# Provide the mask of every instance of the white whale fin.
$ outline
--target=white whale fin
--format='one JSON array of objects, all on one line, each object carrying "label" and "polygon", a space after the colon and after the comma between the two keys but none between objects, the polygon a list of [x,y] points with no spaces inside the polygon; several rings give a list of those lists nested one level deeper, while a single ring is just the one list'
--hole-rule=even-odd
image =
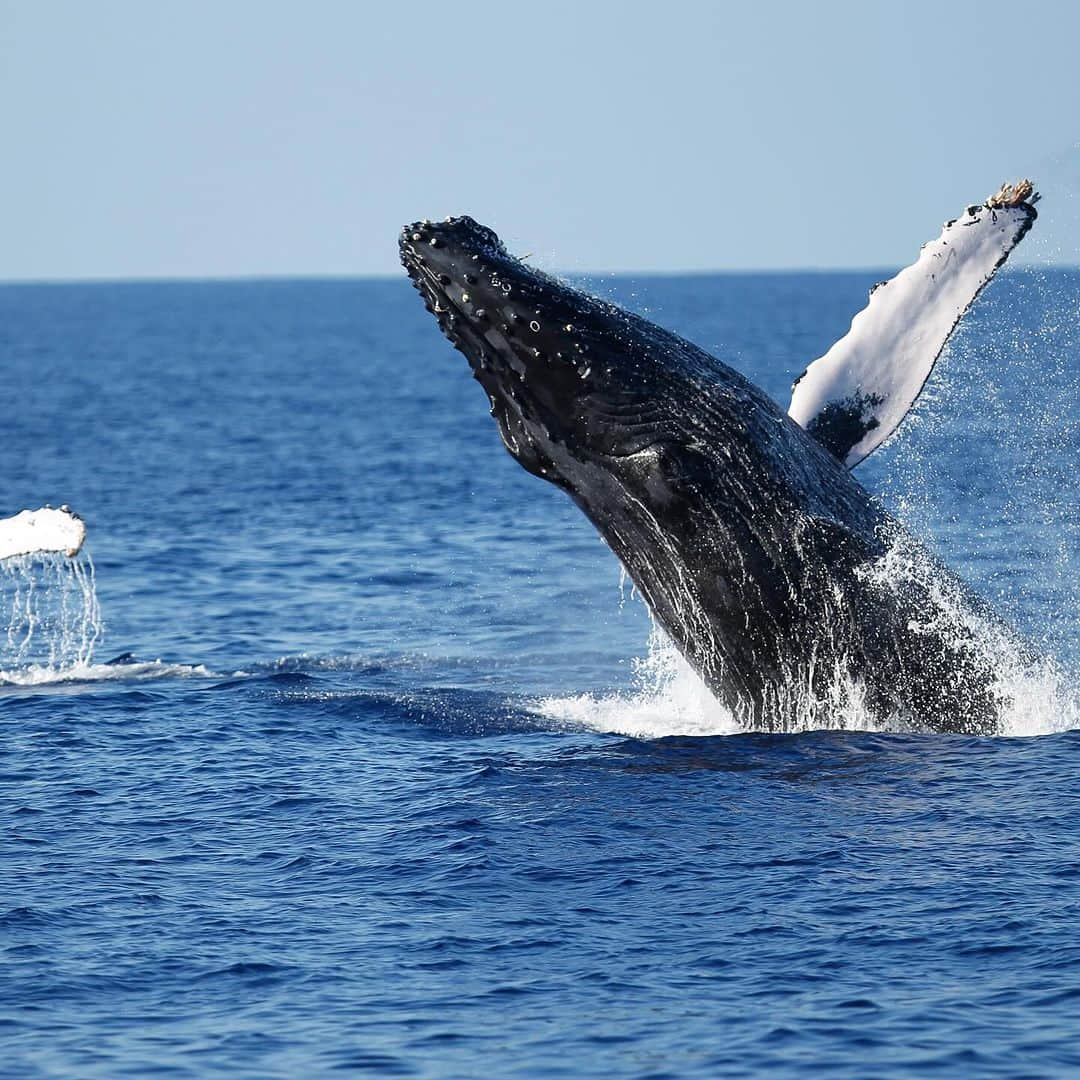
[{"label": "white whale fin", "polygon": [[25,555],[61,553],[69,557],[76,556],[85,541],[86,529],[84,521],[65,505],[59,509],[47,507],[36,510],[24,510],[14,516],[0,520],[0,560]]},{"label": "white whale fin", "polygon": [[940,236],[923,247],[916,262],[872,289],[868,306],[856,315],[847,334],[810,365],[794,384],[789,415],[852,469],[894,433],[917,398],[943,348],[964,313],[1030,228],[1037,215],[1033,205],[1039,199],[1029,180],[1005,186],[982,205],[968,207],[960,217],[946,224]]}]

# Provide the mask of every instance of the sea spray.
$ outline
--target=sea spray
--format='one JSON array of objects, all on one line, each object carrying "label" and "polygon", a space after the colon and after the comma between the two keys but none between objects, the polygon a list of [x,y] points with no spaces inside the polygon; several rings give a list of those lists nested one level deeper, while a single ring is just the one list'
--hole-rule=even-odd
[{"label": "sea spray", "polygon": [[[633,686],[628,692],[544,698],[534,706],[541,715],[567,725],[641,738],[728,735],[760,730],[791,734],[814,730],[913,732],[921,730],[902,716],[879,716],[867,706],[865,690],[851,665],[836,660],[827,680],[820,680],[820,672],[792,672],[767,711],[768,723],[763,727],[723,707],[660,627],[653,622],[645,655],[632,660]],[[994,691],[1001,704],[997,734],[1016,737],[1062,732],[1080,726],[1080,699],[1073,681],[1054,659],[1036,655],[1023,640],[989,612],[973,612],[965,594],[916,543],[900,534],[883,556],[863,567],[861,574],[885,594],[917,590],[926,600],[926,625],[987,658],[995,674]]]},{"label": "sea spray", "polygon": [[103,626],[96,590],[94,565],[88,552],[73,558],[57,553],[26,555],[0,560],[0,618],[6,618],[6,630],[0,640],[0,678],[8,682],[10,673],[32,670],[55,673],[89,666]]},{"label": "sea spray", "polygon": [[645,655],[632,660],[633,688],[627,693],[583,694],[566,697],[549,696],[536,703],[536,711],[548,718],[572,727],[593,729],[646,739],[677,735],[702,736],[734,734],[742,730],[737,720],[714,696],[663,631],[653,622]]}]

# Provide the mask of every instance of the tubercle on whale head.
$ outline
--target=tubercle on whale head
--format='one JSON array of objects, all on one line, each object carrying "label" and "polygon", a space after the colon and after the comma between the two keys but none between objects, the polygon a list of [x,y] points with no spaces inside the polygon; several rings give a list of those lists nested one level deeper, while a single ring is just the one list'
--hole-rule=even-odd
[{"label": "tubercle on whale head", "polygon": [[[1012,184],[1006,181],[997,192],[986,199],[984,205],[990,209],[1005,209],[1026,206],[1029,210],[1033,210],[1034,204],[1040,200],[1040,196],[1030,179],[1024,179]],[[1036,216],[1033,211],[1032,217]]]},{"label": "tubercle on whale head", "polygon": [[565,467],[571,459],[594,455],[617,457],[635,453],[646,445],[652,435],[646,417],[656,397],[648,366],[620,333],[630,317],[613,306],[577,290],[510,255],[495,232],[464,215],[436,223],[424,220],[403,227],[399,242],[401,261],[447,339],[467,357],[474,376],[484,387],[506,448],[526,469],[563,486],[571,486]]},{"label": "tubercle on whale head", "polygon": [[399,244],[402,262],[428,308],[436,316],[446,337],[466,355],[475,370],[482,371],[502,358],[520,373],[537,362],[571,367],[581,381],[591,367],[582,329],[567,320],[595,302],[510,255],[495,233],[466,215],[435,224],[425,220],[403,228]]}]

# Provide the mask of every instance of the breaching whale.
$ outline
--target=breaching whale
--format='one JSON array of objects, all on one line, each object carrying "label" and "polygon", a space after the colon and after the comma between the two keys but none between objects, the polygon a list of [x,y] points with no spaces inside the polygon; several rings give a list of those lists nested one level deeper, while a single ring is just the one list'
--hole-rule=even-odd
[{"label": "breaching whale", "polygon": [[991,733],[1009,702],[982,630],[999,625],[987,606],[912,538],[854,478],[849,470],[893,433],[919,392],[958,320],[1036,219],[1033,188],[1026,180],[961,213],[898,277],[876,288],[847,335],[797,379],[788,413],[740,374],[694,344],[608,302],[588,295],[512,257],[492,230],[466,216],[405,226],[398,243],[403,265],[446,336],[463,355],[486,393],[505,448],[525,469],[565,490],[592,522],[630,575],[654,618],[721,702],[748,728],[784,730],[797,708],[802,724],[835,726],[838,687],[881,724],[944,732]]}]

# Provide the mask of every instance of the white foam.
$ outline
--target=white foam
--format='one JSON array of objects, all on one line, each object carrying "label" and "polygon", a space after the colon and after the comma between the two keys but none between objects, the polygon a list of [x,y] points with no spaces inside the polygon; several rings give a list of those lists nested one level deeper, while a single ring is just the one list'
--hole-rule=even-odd
[{"label": "white foam", "polygon": [[988,612],[973,607],[966,594],[954,578],[943,574],[922,548],[901,534],[881,558],[863,569],[863,578],[874,587],[897,593],[913,590],[922,598],[923,620],[910,628],[939,637],[959,650],[969,650],[994,673],[993,691],[1002,705],[998,722],[998,735],[1023,736],[1057,733],[1080,727],[1080,698],[1075,681],[1052,657],[1038,657],[1020,637]]},{"label": "white foam", "polygon": [[662,631],[654,624],[649,640],[647,656],[633,659],[636,689],[628,694],[595,695],[585,694],[567,697],[548,697],[536,702],[534,709],[546,718],[565,724],[645,739],[673,736],[706,736],[735,734],[744,730],[733,715],[725,709]]},{"label": "white foam", "polygon": [[165,662],[158,660],[116,664],[75,663],[68,666],[56,667],[34,664],[12,669],[0,669],[0,683],[15,686],[32,687],[77,683],[120,681],[141,681],[164,678],[222,678],[220,674],[212,671],[203,665],[189,665]]},{"label": "white foam", "polygon": [[73,558],[84,545],[86,534],[85,522],[66,507],[55,509],[46,507],[35,510],[24,510],[14,516],[0,520],[0,560],[37,554],[59,553]]},{"label": "white foam", "polygon": [[770,708],[770,723],[756,726],[744,716],[737,715],[720,703],[666,635],[654,624],[645,658],[634,659],[636,689],[626,694],[547,697],[534,705],[538,713],[559,723],[637,738],[650,739],[678,736],[704,737],[744,734],[758,730],[791,734],[813,730],[885,731],[898,729],[894,721],[881,722],[865,708],[863,688],[839,667],[823,698],[796,682],[786,685]]},{"label": "white foam", "polygon": [[1080,729],[1080,699],[1075,682],[1051,660],[1044,660],[1011,673],[1003,670],[999,677],[999,687],[1010,698],[1001,718],[998,734],[1011,737],[1026,737],[1059,733]]},{"label": "white foam", "polygon": [[[571,726],[644,739],[678,736],[720,736],[767,730],[789,734],[814,730],[897,732],[911,729],[901,717],[879,717],[866,707],[864,689],[845,664],[838,663],[824,692],[813,693],[807,683],[793,678],[783,687],[769,709],[769,723],[757,728],[722,705],[662,631],[654,623],[645,657],[633,660],[636,686],[631,692],[606,695],[584,694],[540,699],[533,708],[545,718]],[[863,572],[869,581],[882,589],[903,590],[915,586],[928,597],[926,629],[963,642],[990,660],[996,675],[994,690],[1003,703],[997,734],[1012,737],[1051,734],[1080,728],[1080,699],[1075,682],[1051,659],[1033,658],[1021,641],[993,619],[973,612],[962,590],[942,574],[916,545],[901,541]]]}]

